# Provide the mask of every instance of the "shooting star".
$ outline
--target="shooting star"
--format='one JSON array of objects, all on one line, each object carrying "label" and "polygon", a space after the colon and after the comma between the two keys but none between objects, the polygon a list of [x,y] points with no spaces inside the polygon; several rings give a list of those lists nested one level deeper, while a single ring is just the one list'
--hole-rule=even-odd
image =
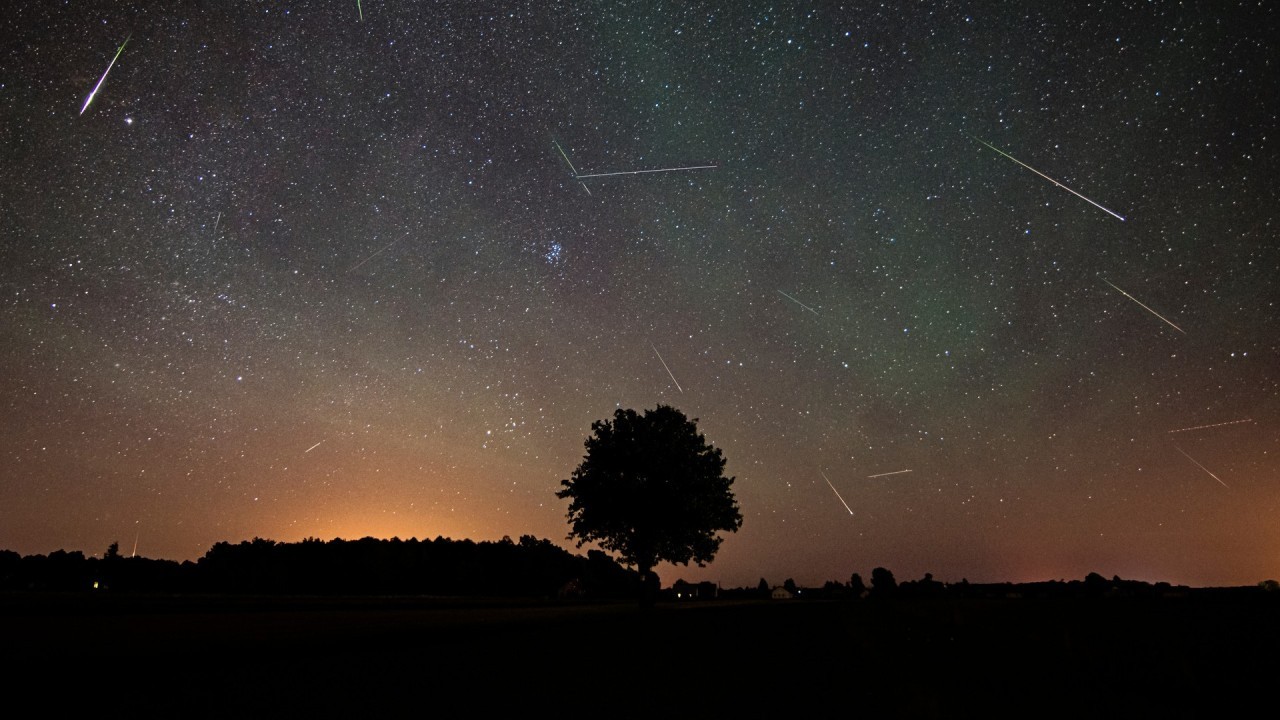
[{"label": "shooting star", "polygon": [[359,21],[363,22],[363,17],[361,4],[361,0],[357,0],[357,10],[358,8]]},{"label": "shooting star", "polygon": [[1167,431],[1169,434],[1193,431],[1231,425],[1255,422],[1251,419],[1242,419],[1238,420],[1211,424],[1183,428]]},{"label": "shooting star", "polygon": [[816,315],[818,315],[818,312],[812,308],[806,305],[794,297],[780,290],[776,291],[781,294],[785,297],[791,300],[805,309],[811,312]]},{"label": "shooting star", "polygon": [[218,212],[213,229],[212,235],[215,240],[217,237],[217,232],[218,226],[220,222],[221,212]]},{"label": "shooting star", "polygon": [[717,165],[709,165],[705,166],[691,166],[667,168],[626,171],[603,173],[580,175],[574,177],[580,181],[587,178],[592,178],[653,173],[659,173],[708,169],[714,169],[718,167]]},{"label": "shooting star", "polygon": [[981,139],[971,135],[971,137],[994,151],[1042,177],[1057,186],[1073,194],[1118,219],[1121,221],[1126,221],[1124,217],[1118,214],[1043,173],[1022,162],[987,142]]},{"label": "shooting star", "polygon": [[655,346],[651,342],[651,347],[666,370],[679,391],[683,393],[682,389],[678,382],[658,351]]},{"label": "shooting star", "polygon": [[835,487],[827,477],[824,472],[820,471],[820,473],[823,478],[831,488],[837,497],[844,506],[851,516],[854,513],[838,492]]},{"label": "shooting star", "polygon": [[572,163],[565,152],[561,147],[557,141],[553,140],[553,142],[561,155],[570,168],[573,175],[580,183],[589,196],[591,196],[591,192],[584,182],[583,182],[578,178],[578,174]]},{"label": "shooting star", "polygon": [[138,542],[140,537],[140,529],[136,531],[135,537],[135,541],[132,552],[131,557],[136,557],[137,553]]},{"label": "shooting star", "polygon": [[409,233],[406,234],[397,238],[364,259],[351,268],[350,268],[348,272],[353,272],[397,243],[408,237]]},{"label": "shooting star", "polygon": [[127,43],[131,37],[131,32],[118,49],[115,55],[100,79],[86,99],[79,114],[82,116],[87,109],[112,68],[122,53]]},{"label": "shooting star", "polygon": [[1175,445],[1175,449],[1183,455],[1194,464],[1208,474],[1225,487],[1229,489],[1229,486],[1211,471],[1201,464],[1180,448]]},{"label": "shooting star", "polygon": [[321,440],[310,447],[304,451],[304,454],[308,453],[321,445],[325,440]]},{"label": "shooting star", "polygon": [[1119,292],[1139,305],[1181,333],[1185,335],[1187,333],[1178,326],[1167,319],[1123,290],[1108,281],[1104,277],[1103,281]]},{"label": "shooting star", "polygon": [[909,469],[897,471],[883,473],[867,476],[869,480],[871,478],[876,478],[900,474],[909,473],[913,471]]}]

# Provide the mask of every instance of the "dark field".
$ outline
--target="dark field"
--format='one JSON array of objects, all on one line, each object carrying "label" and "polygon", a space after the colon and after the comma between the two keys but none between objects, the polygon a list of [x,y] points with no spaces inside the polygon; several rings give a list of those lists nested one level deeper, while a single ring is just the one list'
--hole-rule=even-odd
[{"label": "dark field", "polygon": [[17,689],[36,679],[64,690],[46,696],[45,714],[62,717],[72,704],[140,716],[386,716],[508,709],[596,717],[729,712],[901,716],[1133,717],[1237,715],[1257,703],[1270,714],[1280,682],[1276,652],[1280,634],[1280,605],[1274,597],[1227,593],[1175,598],[991,599],[938,598],[881,602],[792,601],[669,603],[645,612],[626,604],[528,604],[412,598],[375,599],[80,596],[0,597],[6,659],[19,662],[5,677]]}]

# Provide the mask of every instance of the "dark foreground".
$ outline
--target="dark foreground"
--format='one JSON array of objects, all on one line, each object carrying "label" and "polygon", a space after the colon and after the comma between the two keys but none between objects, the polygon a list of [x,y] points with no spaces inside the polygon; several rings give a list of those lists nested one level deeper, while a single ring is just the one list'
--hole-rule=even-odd
[{"label": "dark foreground", "polygon": [[61,716],[86,707],[111,716],[232,717],[372,716],[474,713],[500,709],[587,717],[686,716],[691,713],[818,714],[908,717],[1194,717],[1237,715],[1253,705],[1273,711],[1280,680],[1280,604],[1275,597],[1223,595],[1219,597],[1053,599],[925,599],[897,602],[709,602],[639,610],[629,605],[479,603],[420,599],[196,598],[57,596],[0,596],[4,655],[15,666],[3,676],[7,688],[37,698],[37,715]]}]

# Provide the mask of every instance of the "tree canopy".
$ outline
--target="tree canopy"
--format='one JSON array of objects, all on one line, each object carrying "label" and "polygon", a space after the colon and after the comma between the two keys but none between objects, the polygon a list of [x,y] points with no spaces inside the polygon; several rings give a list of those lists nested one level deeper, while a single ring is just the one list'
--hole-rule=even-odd
[{"label": "tree canopy", "polygon": [[734,479],[723,474],[726,461],[720,449],[712,447],[698,431],[695,422],[673,407],[661,405],[640,415],[634,410],[617,409],[612,420],[595,421],[585,443],[586,455],[556,496],[571,500],[567,515],[572,527],[569,537],[581,545],[594,541],[646,576],[659,561],[703,566],[714,558],[722,541],[718,531],[737,532],[743,520],[731,489]]}]

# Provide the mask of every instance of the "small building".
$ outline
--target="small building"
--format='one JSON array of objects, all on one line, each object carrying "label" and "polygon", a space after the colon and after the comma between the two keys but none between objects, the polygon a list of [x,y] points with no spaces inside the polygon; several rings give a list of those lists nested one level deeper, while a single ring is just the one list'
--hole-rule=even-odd
[{"label": "small building", "polygon": [[716,583],[705,581],[694,584],[680,579],[673,584],[670,593],[677,600],[714,599],[718,597],[719,588]]},{"label": "small building", "polygon": [[772,588],[771,595],[772,600],[786,600],[793,599],[794,595],[784,587],[780,586]]}]

